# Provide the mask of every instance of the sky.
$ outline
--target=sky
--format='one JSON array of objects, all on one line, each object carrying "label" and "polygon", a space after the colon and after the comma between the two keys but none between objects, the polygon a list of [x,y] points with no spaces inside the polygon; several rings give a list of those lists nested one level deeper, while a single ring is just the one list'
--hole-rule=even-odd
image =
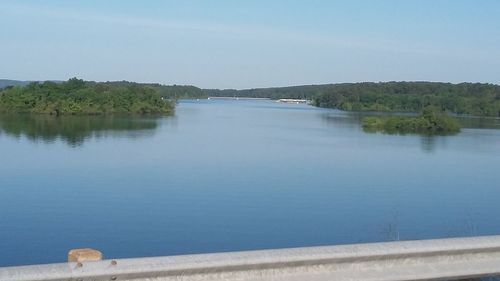
[{"label": "sky", "polygon": [[244,88],[368,81],[412,81],[481,82],[500,84],[500,0],[377,0],[357,0],[345,1],[323,0],[263,0],[241,1],[233,0],[179,1],[73,0],[0,0],[0,78],[23,80],[64,80],[73,77],[96,81],[124,80],[168,84],[185,84],[208,88]]}]

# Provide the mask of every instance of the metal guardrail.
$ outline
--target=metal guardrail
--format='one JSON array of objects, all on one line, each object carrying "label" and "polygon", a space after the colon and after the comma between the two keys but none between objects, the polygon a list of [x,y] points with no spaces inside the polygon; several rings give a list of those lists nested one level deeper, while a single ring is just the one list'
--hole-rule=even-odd
[{"label": "metal guardrail", "polygon": [[376,243],[315,247],[223,253],[109,260],[78,263],[74,262],[55,264],[0,268],[0,280],[5,281],[105,281],[112,280],[161,281],[234,280],[245,281],[249,280],[298,281],[362,280],[377,281],[404,280],[439,280],[482,277],[500,274],[500,236],[485,236],[483,237],[460,238]]}]

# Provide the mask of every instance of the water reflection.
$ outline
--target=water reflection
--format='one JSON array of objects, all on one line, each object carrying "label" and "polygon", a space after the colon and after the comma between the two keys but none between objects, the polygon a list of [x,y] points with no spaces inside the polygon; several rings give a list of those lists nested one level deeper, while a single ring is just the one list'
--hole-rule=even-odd
[{"label": "water reflection", "polygon": [[71,146],[81,146],[87,140],[91,138],[118,137],[137,138],[153,135],[158,125],[158,118],[150,117],[146,118],[140,117],[114,116],[64,116],[60,117],[41,115],[0,115],[0,134],[4,134],[18,138],[25,137],[30,140],[36,142],[52,143],[59,139]]},{"label": "water reflection", "polygon": [[347,112],[336,111],[321,115],[324,122],[330,125],[343,128],[351,129],[360,128],[362,120],[366,115],[359,113],[353,113]]},{"label": "water reflection", "polygon": [[[438,145],[446,145],[446,138],[450,136],[434,135],[421,135],[409,134],[387,133],[382,133],[375,129],[367,128],[362,128],[362,119],[368,116],[389,116],[391,115],[386,113],[360,112],[348,112],[337,111],[324,114],[322,116],[323,121],[328,124],[337,128],[342,128],[352,130],[361,130],[365,133],[372,134],[381,134],[389,136],[402,136],[419,137],[422,151],[427,152],[434,152]],[[495,124],[499,125],[500,119],[491,119],[487,120],[479,118],[469,118],[463,117],[459,119],[464,128],[495,128]],[[404,115],[412,115],[410,114],[401,114]]]},{"label": "water reflection", "polygon": [[468,117],[460,116],[456,118],[459,120],[459,121],[463,128],[488,129],[500,129],[500,118],[475,117]]},{"label": "water reflection", "polygon": [[428,135],[424,135],[422,136],[421,137],[421,147],[423,151],[427,152],[431,152],[435,151],[436,147],[436,142],[438,137],[441,137],[439,136]]},{"label": "water reflection", "polygon": [[[500,212],[498,162],[500,158],[500,130],[464,129],[459,135],[429,138],[413,135],[366,134],[362,130],[358,117],[339,111],[264,101],[206,101],[179,102],[175,116],[156,120],[91,117],[71,124],[72,120],[42,119],[25,121],[0,119],[0,185],[0,266],[61,262],[68,249],[88,246],[97,248],[116,258],[262,249],[380,241],[390,239],[414,239],[439,238],[472,234],[487,235],[500,233],[498,218]],[[75,149],[61,141],[85,130],[84,145]],[[29,139],[41,141],[46,134],[58,140],[54,145],[39,145]],[[19,141],[13,141],[13,136],[21,136]],[[101,135],[118,137],[94,138]]]}]

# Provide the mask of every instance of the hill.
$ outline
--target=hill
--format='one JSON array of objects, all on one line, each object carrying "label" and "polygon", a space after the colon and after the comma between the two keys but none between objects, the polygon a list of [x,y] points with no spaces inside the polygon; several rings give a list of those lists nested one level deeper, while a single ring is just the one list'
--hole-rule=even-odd
[{"label": "hill", "polygon": [[7,87],[14,86],[25,86],[29,84],[31,82],[29,81],[20,81],[16,80],[0,79],[0,90],[3,89]]}]

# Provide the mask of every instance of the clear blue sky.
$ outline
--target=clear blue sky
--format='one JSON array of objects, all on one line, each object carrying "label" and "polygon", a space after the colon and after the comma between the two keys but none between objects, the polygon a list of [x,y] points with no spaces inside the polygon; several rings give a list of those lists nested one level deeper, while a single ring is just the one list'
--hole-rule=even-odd
[{"label": "clear blue sky", "polygon": [[275,1],[237,1],[233,0],[221,1],[160,1],[90,0],[82,1],[43,0],[36,1],[2,0],[0,7],[0,78],[27,80],[66,79],[75,76],[91,81],[124,80],[170,84],[189,84],[211,88],[242,88],[342,82],[419,80],[459,82],[487,82],[500,84],[500,1],[423,0],[335,1],[331,0]]}]

